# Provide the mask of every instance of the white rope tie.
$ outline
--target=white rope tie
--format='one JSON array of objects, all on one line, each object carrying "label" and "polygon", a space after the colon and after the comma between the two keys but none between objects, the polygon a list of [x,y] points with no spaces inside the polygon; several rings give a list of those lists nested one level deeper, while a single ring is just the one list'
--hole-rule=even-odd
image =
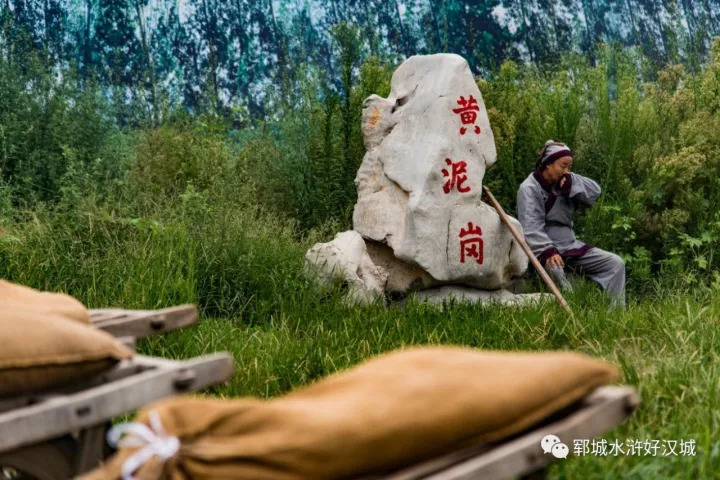
[{"label": "white rope tie", "polygon": [[107,432],[107,442],[115,448],[139,447],[140,449],[127,458],[122,466],[122,480],[134,480],[133,474],[147,462],[154,457],[158,457],[164,461],[173,457],[180,447],[180,440],[176,437],[167,435],[162,425],[159,414],[155,411],[149,413],[150,428],[144,424],[137,422],[128,422],[115,425]]}]

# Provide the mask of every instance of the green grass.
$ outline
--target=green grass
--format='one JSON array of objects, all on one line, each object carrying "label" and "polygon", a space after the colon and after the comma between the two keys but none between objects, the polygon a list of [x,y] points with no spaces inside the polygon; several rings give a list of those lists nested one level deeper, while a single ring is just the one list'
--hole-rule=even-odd
[{"label": "green grass", "polygon": [[496,350],[572,350],[609,361],[622,369],[621,383],[635,386],[643,401],[630,421],[607,434],[607,440],[697,440],[696,457],[660,457],[574,458],[554,464],[552,478],[716,478],[720,469],[720,442],[717,437],[718,407],[720,297],[717,289],[697,284],[692,290],[674,291],[659,280],[654,289],[644,284],[630,289],[626,311],[609,310],[604,296],[594,285],[582,282],[568,299],[576,312],[573,318],[553,303],[526,309],[454,304],[436,307],[411,302],[353,308],[344,304],[342,287],[321,294],[301,273],[303,253],[316,241],[329,239],[338,226],[300,236],[289,224],[248,210],[229,213],[216,206],[194,217],[171,214],[134,221],[92,210],[66,216],[39,211],[6,224],[0,236],[0,277],[39,288],[70,292],[91,307],[159,308],[185,302],[198,303],[204,312],[197,326],[140,342],[142,353],[172,358],[184,358],[217,351],[230,351],[236,360],[236,373],[228,384],[209,391],[212,395],[273,397],[360,362],[376,354],[412,345],[449,344]]},{"label": "green grass", "polygon": [[0,233],[0,277],[39,288],[71,292],[90,307],[159,308],[185,302],[197,303],[204,313],[197,326],[139,343],[143,353],[171,358],[184,358],[217,351],[230,351],[236,360],[237,372],[229,383],[208,393],[228,397],[273,397],[384,352],[412,345],[449,344],[496,350],[573,350],[612,362],[622,369],[621,383],[635,386],[643,401],[630,421],[607,434],[607,440],[697,440],[696,457],[664,457],[572,458],[553,465],[553,478],[716,478],[720,469],[720,442],[715,435],[718,423],[719,336],[720,302],[717,289],[697,283],[694,288],[676,292],[671,289],[669,276],[651,288],[630,278],[629,305],[626,311],[609,310],[604,296],[592,283],[582,283],[568,299],[576,312],[573,318],[552,302],[526,310],[450,303],[439,308],[411,302],[353,308],[344,304],[342,287],[321,294],[301,273],[304,252],[316,241],[326,240],[343,227],[337,225],[302,235],[289,223],[249,209],[241,210],[215,204],[194,214],[185,206],[148,219],[114,215],[97,208],[61,214],[41,211],[17,215]]},{"label": "green grass", "polygon": [[498,308],[458,304],[435,307],[413,303],[389,306],[375,305],[364,308],[345,308],[334,295],[320,302],[313,291],[304,291],[305,303],[292,299],[269,318],[262,324],[250,325],[232,318],[203,318],[195,327],[143,342],[140,347],[144,353],[176,358],[184,358],[221,350],[231,352],[236,362],[236,373],[227,385],[212,390],[212,394],[229,397],[247,396],[272,397],[358,363],[375,354],[413,345],[450,344],[497,350],[573,350],[614,363],[622,369],[621,383],[636,387],[643,402],[629,421],[603,437],[609,440],[697,440],[696,457],[583,457],[555,463],[551,478],[717,478],[720,470],[720,441],[714,436],[720,415],[716,403],[718,380],[720,373],[718,324],[720,317],[720,300],[709,294],[699,298],[678,294],[631,302],[627,311],[609,311],[601,294],[591,285],[568,297],[575,310],[575,319],[552,303],[531,309]]}]

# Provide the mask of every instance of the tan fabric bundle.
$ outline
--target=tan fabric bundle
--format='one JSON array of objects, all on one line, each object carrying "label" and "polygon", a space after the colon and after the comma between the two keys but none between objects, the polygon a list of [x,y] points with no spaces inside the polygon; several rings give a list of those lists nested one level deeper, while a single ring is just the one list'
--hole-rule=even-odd
[{"label": "tan fabric bundle", "polygon": [[4,396],[38,391],[92,375],[109,368],[120,360],[132,356],[133,352],[117,342],[111,335],[61,316],[29,310],[10,309],[3,307],[0,311],[0,396]]},{"label": "tan fabric bundle", "polygon": [[[581,398],[594,388],[615,378],[618,371],[612,366],[576,353],[516,353],[488,352],[452,347],[427,347],[391,353],[282,397],[266,401],[247,399],[227,401],[217,399],[179,398],[159,402],[140,411],[139,420],[150,426],[149,417],[158,416],[166,435],[179,437],[181,448],[166,461],[155,457],[134,473],[136,479],[243,479],[254,480],[339,479],[391,470],[472,443],[492,442],[518,432]],[[81,477],[86,480],[119,478],[123,463],[139,452],[137,448],[121,449],[102,469]]]},{"label": "tan fabric bundle", "polygon": [[11,283],[5,280],[0,280],[0,310],[10,309],[21,310],[29,312],[33,311],[39,313],[58,315],[86,324],[90,324],[90,318],[88,310],[77,300],[65,294],[39,291],[32,288]]}]

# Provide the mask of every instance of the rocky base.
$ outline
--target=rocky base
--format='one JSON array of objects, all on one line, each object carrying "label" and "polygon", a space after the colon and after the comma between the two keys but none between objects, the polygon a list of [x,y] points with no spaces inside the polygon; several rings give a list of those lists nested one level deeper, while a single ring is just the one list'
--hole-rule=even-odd
[{"label": "rocky base", "polygon": [[553,301],[553,295],[542,293],[516,294],[504,289],[491,291],[483,290],[462,286],[446,286],[448,285],[417,292],[414,294],[416,299],[421,302],[427,302],[433,304],[441,304],[445,301],[451,301],[475,303],[493,303],[508,306],[525,307],[530,306],[534,306],[546,301]]}]

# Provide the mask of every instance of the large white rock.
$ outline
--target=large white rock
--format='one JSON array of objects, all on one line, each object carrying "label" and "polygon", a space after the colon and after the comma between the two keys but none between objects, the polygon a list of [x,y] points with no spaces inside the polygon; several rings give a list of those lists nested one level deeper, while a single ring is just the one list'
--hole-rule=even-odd
[{"label": "large white rock", "polygon": [[[496,212],[481,201],[483,177],[486,169],[497,161],[494,140],[482,97],[466,61],[460,56],[449,54],[410,57],[393,73],[390,96],[386,99],[373,95],[364,102],[362,130],[367,151],[355,180],[359,196],[353,215],[354,229],[368,239],[387,244],[398,259],[419,267],[437,281],[461,283],[486,289],[498,289],[513,276],[521,275],[527,269],[527,260]],[[519,222],[513,219],[518,230],[522,231]]]}]

